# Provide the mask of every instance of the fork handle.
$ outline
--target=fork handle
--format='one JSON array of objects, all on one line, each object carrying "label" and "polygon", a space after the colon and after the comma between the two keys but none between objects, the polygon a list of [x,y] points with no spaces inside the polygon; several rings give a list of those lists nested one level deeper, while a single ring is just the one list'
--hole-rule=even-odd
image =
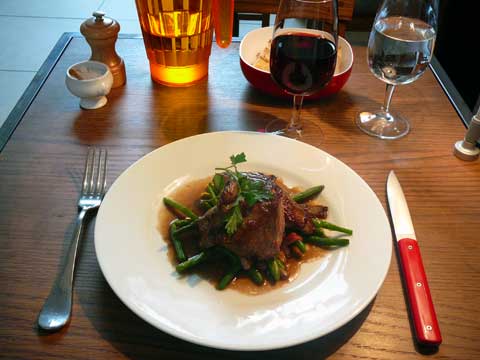
[{"label": "fork handle", "polygon": [[61,272],[57,276],[49,295],[38,317],[38,325],[43,329],[49,331],[55,331],[60,329],[69,321],[71,314],[73,281],[75,261],[79,242],[83,232],[84,219],[88,209],[82,208],[77,217],[72,240],[68,250],[67,256]]}]

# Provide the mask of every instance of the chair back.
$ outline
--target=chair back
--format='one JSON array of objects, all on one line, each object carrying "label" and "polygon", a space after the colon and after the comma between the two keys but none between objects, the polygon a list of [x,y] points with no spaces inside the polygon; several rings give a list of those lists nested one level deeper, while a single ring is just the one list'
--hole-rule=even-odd
[{"label": "chair back", "polygon": [[[235,0],[235,12],[238,13],[275,14],[277,11],[280,0]],[[355,0],[338,0],[339,31],[340,35],[344,35],[346,28],[348,22],[352,20],[353,13]],[[266,24],[262,23],[262,27]]]}]

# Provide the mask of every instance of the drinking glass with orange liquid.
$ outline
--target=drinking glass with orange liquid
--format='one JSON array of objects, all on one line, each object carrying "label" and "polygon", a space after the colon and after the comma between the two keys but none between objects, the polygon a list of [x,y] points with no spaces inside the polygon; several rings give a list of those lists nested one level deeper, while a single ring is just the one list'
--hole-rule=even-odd
[{"label": "drinking glass with orange liquid", "polygon": [[136,5],[145,45],[147,56],[149,60],[152,79],[157,82],[170,86],[187,86],[195,83],[207,76],[209,59],[211,51],[213,33],[215,28],[216,42],[221,47],[226,47],[230,44],[232,35],[234,0],[136,0]]}]

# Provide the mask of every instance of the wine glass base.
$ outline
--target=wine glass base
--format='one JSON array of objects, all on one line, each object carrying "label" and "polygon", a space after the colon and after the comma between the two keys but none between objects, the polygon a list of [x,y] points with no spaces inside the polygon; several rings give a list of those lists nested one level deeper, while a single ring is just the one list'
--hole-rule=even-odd
[{"label": "wine glass base", "polygon": [[357,114],[355,121],[358,127],[364,132],[369,135],[383,139],[398,139],[408,134],[410,127],[409,120],[398,114],[380,110],[376,112],[361,112]]},{"label": "wine glass base", "polygon": [[267,124],[265,128],[265,131],[272,134],[279,135],[295,139],[302,137],[302,126],[295,126],[287,125],[286,122],[276,119]]}]

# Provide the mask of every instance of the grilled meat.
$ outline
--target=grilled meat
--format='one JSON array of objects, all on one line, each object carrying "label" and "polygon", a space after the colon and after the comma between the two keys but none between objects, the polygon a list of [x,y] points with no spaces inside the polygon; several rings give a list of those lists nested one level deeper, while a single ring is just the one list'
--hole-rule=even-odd
[{"label": "grilled meat", "polygon": [[240,190],[238,183],[227,175],[225,175],[225,186],[220,196],[218,205],[208,210],[199,220],[198,224],[201,235],[200,246],[206,248],[216,245],[224,246],[242,258],[262,260],[268,259],[279,255],[286,227],[307,234],[312,234],[315,229],[312,221],[313,217],[326,218],[328,208],[320,205],[311,206],[297,203],[293,200],[289,189],[278,180],[275,176],[252,172],[247,172],[242,174],[251,180],[263,183],[264,189],[271,193],[271,199],[258,202],[249,208],[245,203],[240,203],[243,220],[242,224],[232,236],[228,236],[225,231],[225,219],[238,196]]},{"label": "grilled meat", "polygon": [[199,227],[201,234],[200,247],[209,247],[215,245],[222,245],[234,252],[241,257],[260,259],[267,259],[276,256],[280,250],[285,227],[285,221],[282,198],[283,194],[281,188],[277,185],[275,176],[269,176],[259,173],[248,172],[243,174],[251,180],[263,182],[264,188],[273,195],[270,200],[258,202],[249,208],[246,204],[241,203],[243,222],[232,236],[227,236],[224,230],[224,219],[238,194],[238,183],[229,177],[221,194],[219,204],[208,211],[199,219]]},{"label": "grilled meat", "polygon": [[325,219],[327,217],[328,207],[320,205],[309,205],[296,203],[292,198],[292,195],[289,189],[281,182],[277,181],[277,185],[281,188],[283,193],[282,202],[283,202],[286,228],[297,230],[305,234],[313,234],[315,228],[312,219],[317,218]]}]

